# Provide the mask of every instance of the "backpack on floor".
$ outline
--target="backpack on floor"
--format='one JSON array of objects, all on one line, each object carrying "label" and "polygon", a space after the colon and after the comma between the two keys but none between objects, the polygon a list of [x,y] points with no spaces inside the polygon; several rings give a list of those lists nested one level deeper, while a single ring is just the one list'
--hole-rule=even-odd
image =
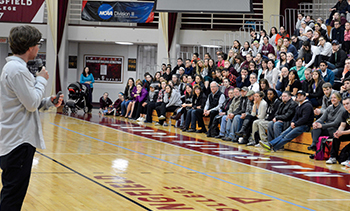
[{"label": "backpack on floor", "polygon": [[316,145],[316,147],[315,160],[325,160],[329,158],[330,157],[330,153],[332,146],[332,142],[327,141],[327,139],[330,137],[326,136],[320,136]]},{"label": "backpack on floor", "polygon": [[350,144],[347,144],[341,151],[338,158],[338,162],[341,163],[349,159],[350,153]]}]

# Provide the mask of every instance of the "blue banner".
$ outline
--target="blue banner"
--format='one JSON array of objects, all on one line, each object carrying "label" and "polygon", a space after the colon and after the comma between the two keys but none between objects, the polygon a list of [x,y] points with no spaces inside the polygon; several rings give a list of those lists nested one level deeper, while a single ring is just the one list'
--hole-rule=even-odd
[{"label": "blue banner", "polygon": [[154,3],[136,2],[115,2],[93,1],[83,1],[81,19],[87,21],[112,22],[117,22],[140,23],[148,23],[153,22],[154,16],[153,9]]}]

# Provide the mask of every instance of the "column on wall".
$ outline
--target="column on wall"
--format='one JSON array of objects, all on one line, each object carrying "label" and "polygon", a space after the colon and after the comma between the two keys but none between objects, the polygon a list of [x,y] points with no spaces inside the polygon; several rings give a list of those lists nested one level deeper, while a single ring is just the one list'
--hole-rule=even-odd
[{"label": "column on wall", "polygon": [[276,22],[272,17],[270,21],[271,14],[272,15],[280,15],[280,0],[263,0],[263,21],[268,21],[269,23],[269,29],[266,29],[266,31],[269,31],[271,27],[275,26],[278,30],[279,32],[280,23],[279,18],[276,17]]}]

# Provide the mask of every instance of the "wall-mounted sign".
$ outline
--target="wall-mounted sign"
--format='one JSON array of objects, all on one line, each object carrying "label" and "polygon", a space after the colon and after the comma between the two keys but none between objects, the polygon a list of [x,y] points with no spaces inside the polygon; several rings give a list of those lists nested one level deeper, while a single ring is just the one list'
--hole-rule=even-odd
[{"label": "wall-mounted sign", "polygon": [[0,22],[11,22],[32,23],[43,23],[44,19],[45,0],[0,0]]},{"label": "wall-mounted sign", "polygon": [[84,63],[87,68],[88,66],[90,71],[93,75],[96,83],[97,82],[121,83],[122,83],[123,61],[123,57],[119,56],[103,56],[89,55],[85,55],[84,58]]},{"label": "wall-mounted sign", "polygon": [[140,23],[148,23],[153,22],[154,16],[154,12],[152,12],[153,7],[155,3],[149,2],[123,2],[117,1],[113,2],[109,1],[92,1],[84,0],[82,3],[82,12],[81,16],[82,20],[88,21],[111,22],[117,22]]},{"label": "wall-mounted sign", "polygon": [[0,37],[0,43],[7,43],[7,38]]},{"label": "wall-mounted sign", "polygon": [[128,71],[136,71],[136,59],[130,59],[129,57],[128,62]]}]

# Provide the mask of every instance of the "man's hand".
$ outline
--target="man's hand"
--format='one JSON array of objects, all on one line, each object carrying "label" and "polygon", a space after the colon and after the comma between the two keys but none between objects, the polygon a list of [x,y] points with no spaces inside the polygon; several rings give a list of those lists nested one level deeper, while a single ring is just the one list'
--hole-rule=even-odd
[{"label": "man's hand", "polygon": [[291,128],[294,129],[295,127],[295,123],[293,121],[291,124]]},{"label": "man's hand", "polygon": [[320,115],[321,114],[321,110],[317,108],[317,109],[314,110],[314,114],[316,115]]},{"label": "man's hand", "polygon": [[234,115],[235,114],[231,113],[229,114],[228,114],[227,118],[229,119],[233,119]]},{"label": "man's hand", "polygon": [[145,107],[147,104],[145,101],[142,105],[142,107]]},{"label": "man's hand", "polygon": [[46,72],[45,66],[43,66],[41,71],[36,73],[36,76],[40,76],[45,78],[47,81],[49,79],[49,75],[47,70]]},{"label": "man's hand", "polygon": [[[62,106],[61,105],[63,101],[64,96],[62,93],[59,97],[57,104],[54,104],[55,106],[56,107]],[[55,101],[53,100],[56,99],[57,96],[56,95],[52,95],[50,101],[51,99],[51,102]]]},{"label": "man's hand", "polygon": [[240,118],[242,119],[246,119],[245,118],[247,114],[245,113],[243,113]]},{"label": "man's hand", "polygon": [[210,113],[210,111],[209,110],[205,110],[203,114],[204,116],[208,116]]}]

